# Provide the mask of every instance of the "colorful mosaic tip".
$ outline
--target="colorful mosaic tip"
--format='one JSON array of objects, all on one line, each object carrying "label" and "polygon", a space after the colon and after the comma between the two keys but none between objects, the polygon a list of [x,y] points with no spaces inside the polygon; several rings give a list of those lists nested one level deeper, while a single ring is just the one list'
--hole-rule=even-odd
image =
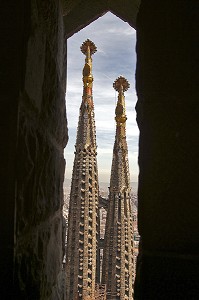
[{"label": "colorful mosaic tip", "polygon": [[80,48],[82,52],[82,53],[86,55],[87,53],[88,46],[90,49],[90,55],[92,55],[97,51],[97,47],[95,45],[91,40],[87,39],[82,45]]},{"label": "colorful mosaic tip", "polygon": [[129,89],[130,85],[128,81],[122,76],[121,76],[117,78],[113,84],[113,88],[117,91],[119,92],[120,91],[120,87],[123,86],[123,91],[127,91]]}]

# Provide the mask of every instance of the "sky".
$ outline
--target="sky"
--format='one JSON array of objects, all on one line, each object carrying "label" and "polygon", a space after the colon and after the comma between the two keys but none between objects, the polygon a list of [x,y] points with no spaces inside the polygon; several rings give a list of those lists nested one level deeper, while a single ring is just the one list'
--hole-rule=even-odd
[{"label": "sky", "polygon": [[135,30],[126,23],[114,15],[109,12],[68,39],[67,46],[67,81],[66,110],[68,122],[69,137],[69,141],[65,149],[66,168],[65,177],[71,180],[74,157],[74,147],[76,140],[76,133],[78,124],[79,110],[82,99],[83,86],[82,79],[82,71],[85,61],[85,57],[80,50],[81,44],[87,39],[92,40],[97,47],[97,52],[92,56],[93,60],[93,74],[94,78],[93,87],[93,95],[95,115],[97,147],[97,157],[99,178],[99,182],[109,182],[111,169],[113,147],[115,138],[115,108],[117,100],[117,93],[113,88],[113,82],[121,75],[125,77],[129,82],[131,87],[125,93],[127,121],[126,126],[126,132],[128,147],[128,152],[130,171],[130,180],[137,183],[138,171],[137,159],[138,157],[138,141],[139,131],[136,122],[135,106],[137,99],[135,89],[135,77],[136,55],[135,50],[136,34]]}]

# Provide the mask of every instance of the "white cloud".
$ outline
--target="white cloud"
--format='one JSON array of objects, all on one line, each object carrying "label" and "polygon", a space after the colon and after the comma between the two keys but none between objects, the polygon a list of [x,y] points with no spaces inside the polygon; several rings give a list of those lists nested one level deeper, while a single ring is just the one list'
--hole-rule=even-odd
[{"label": "white cloud", "polygon": [[105,154],[103,155],[108,154],[112,154],[113,152],[113,150],[111,149],[98,148],[97,150],[98,154],[100,153],[101,154]]},{"label": "white cloud", "polygon": [[110,34],[115,35],[120,35],[129,36],[127,37],[135,35],[135,31],[134,31],[130,28],[124,28],[126,29],[122,28],[125,26],[121,26],[121,27],[114,28],[110,28],[106,31]]}]

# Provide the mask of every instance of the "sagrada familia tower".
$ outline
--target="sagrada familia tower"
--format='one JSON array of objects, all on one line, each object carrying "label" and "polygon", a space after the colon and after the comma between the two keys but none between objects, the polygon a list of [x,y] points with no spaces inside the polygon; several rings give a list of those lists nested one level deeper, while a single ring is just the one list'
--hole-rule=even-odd
[{"label": "sagrada familia tower", "polygon": [[121,76],[114,82],[113,86],[118,93],[118,99],[115,112],[116,128],[115,142],[114,144],[111,175],[108,202],[108,209],[106,221],[104,253],[103,260],[102,283],[106,284],[107,294],[107,299],[124,300],[133,300],[133,230],[131,210],[130,195],[131,188],[130,187],[129,165],[128,158],[128,151],[126,137],[126,117],[124,92],[129,88],[129,83],[125,78]]},{"label": "sagrada familia tower", "polygon": [[99,195],[96,144],[96,134],[94,114],[94,108],[92,92],[93,79],[92,72],[92,60],[91,56],[96,52],[96,46],[89,39],[81,45],[81,51],[86,55],[85,64],[83,70],[83,95],[81,104],[75,149],[75,156],[73,170],[69,209],[68,234],[66,260],[66,286],[67,300],[91,299],[95,299],[96,270],[97,252],[97,246],[99,233],[98,222],[99,215],[98,210],[98,203]]},{"label": "sagrada familia tower", "polygon": [[92,71],[92,60],[91,56],[96,52],[96,46],[90,40],[86,40],[81,47],[81,51],[86,55],[85,64],[83,70],[83,95],[81,104],[75,149],[75,154],[69,208],[68,233],[66,260],[66,300],[92,300],[96,299],[103,300],[133,300],[133,229],[131,213],[130,194],[130,187],[128,153],[126,138],[126,117],[124,92],[129,88],[129,83],[124,77],[120,77],[114,82],[113,86],[118,93],[118,99],[115,113],[116,127],[115,144],[114,144],[112,165],[106,224],[102,273],[102,281],[100,284],[98,247],[100,230],[99,225],[99,188],[98,181],[96,135],[93,98],[92,93],[93,80]]}]

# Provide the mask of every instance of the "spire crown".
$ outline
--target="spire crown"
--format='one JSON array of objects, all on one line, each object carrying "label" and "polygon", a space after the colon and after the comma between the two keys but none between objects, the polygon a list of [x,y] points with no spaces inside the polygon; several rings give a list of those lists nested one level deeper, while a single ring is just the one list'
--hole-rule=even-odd
[{"label": "spire crown", "polygon": [[125,111],[125,102],[124,91],[127,91],[130,86],[129,82],[122,76],[121,76],[117,78],[113,84],[114,89],[119,92],[118,97],[117,105],[115,111],[115,115],[116,115],[115,119],[118,125],[123,124],[125,123],[127,119]]},{"label": "spire crown", "polygon": [[90,55],[88,56],[92,56],[96,51],[97,53],[97,48],[96,46],[91,40],[87,39],[81,46],[80,48],[83,54],[85,54],[87,57],[89,53]]},{"label": "spire crown", "polygon": [[127,91],[129,89],[130,85],[128,81],[122,76],[121,76],[117,78],[113,84],[113,88],[117,91],[120,92],[121,90],[122,87],[123,92]]},{"label": "spire crown", "polygon": [[85,59],[85,64],[83,70],[83,79],[82,77],[83,83],[83,103],[84,105],[82,107],[86,108],[90,113],[93,108],[92,91],[93,78],[92,71],[92,58],[91,56],[97,51],[97,47],[95,45],[91,40],[87,39],[81,46],[80,48],[83,54],[85,54],[86,58]]}]

